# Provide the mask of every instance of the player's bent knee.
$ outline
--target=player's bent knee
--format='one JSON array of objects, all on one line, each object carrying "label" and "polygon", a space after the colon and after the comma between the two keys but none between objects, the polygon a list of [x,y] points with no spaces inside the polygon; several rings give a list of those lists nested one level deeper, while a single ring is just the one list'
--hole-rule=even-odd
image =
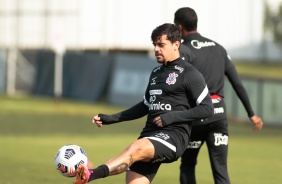
[{"label": "player's bent knee", "polygon": [[135,141],[135,142],[130,145],[129,149],[134,153],[133,156],[135,158],[135,162],[136,160],[141,161],[149,161],[153,159],[155,151],[154,148],[153,144],[146,138],[142,138]]}]

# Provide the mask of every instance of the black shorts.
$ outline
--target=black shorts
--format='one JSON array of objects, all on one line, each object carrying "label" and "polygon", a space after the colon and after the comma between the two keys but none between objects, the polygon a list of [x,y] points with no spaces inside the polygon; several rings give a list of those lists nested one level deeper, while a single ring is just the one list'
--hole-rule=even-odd
[{"label": "black shorts", "polygon": [[130,170],[138,173],[147,177],[150,181],[151,182],[155,176],[162,162],[163,163],[169,163],[179,160],[177,159],[181,156],[188,146],[189,134],[185,133],[185,132],[160,130],[142,136],[138,138],[142,138],[144,137],[151,141],[151,142],[154,146],[155,150],[154,159],[150,162],[135,162],[130,168]]}]

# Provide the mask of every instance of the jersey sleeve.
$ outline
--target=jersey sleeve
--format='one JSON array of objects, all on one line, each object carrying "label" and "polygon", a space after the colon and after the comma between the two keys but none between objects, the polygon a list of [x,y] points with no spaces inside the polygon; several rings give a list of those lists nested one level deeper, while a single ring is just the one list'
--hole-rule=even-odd
[{"label": "jersey sleeve", "polygon": [[114,114],[110,115],[102,114],[97,115],[100,117],[103,124],[106,125],[117,123],[119,122],[132,120],[140,118],[148,114],[149,110],[148,103],[146,99],[148,95],[148,89],[149,83],[148,83],[146,91],[142,101],[130,108],[121,112]]},{"label": "jersey sleeve", "polygon": [[124,121],[127,121],[137,119],[142,117],[148,114],[148,106],[143,103],[145,102],[142,101],[130,108],[121,112],[114,114],[110,115],[102,114],[97,115],[100,117],[103,124],[104,125],[112,124]]},{"label": "jersey sleeve", "polygon": [[246,90],[240,78],[234,65],[228,57],[227,57],[226,61],[225,74],[228,79],[230,82],[239,99],[240,99],[249,117],[252,117],[254,114],[253,110],[251,106],[249,98]]},{"label": "jersey sleeve", "polygon": [[203,77],[202,76],[194,67],[190,67],[194,69],[188,71],[188,76],[187,74],[184,80],[184,81],[187,92],[187,96],[194,101],[194,106],[187,110],[179,111],[172,111],[161,115],[163,126],[165,126],[175,122],[188,122],[201,119],[207,118],[212,116],[213,114],[214,108],[212,102],[210,98],[209,91]]}]

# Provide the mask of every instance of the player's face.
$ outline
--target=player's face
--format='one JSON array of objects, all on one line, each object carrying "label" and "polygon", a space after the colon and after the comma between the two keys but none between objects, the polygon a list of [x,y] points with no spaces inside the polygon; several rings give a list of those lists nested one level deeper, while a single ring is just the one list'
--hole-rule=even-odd
[{"label": "player's face", "polygon": [[158,63],[162,63],[166,64],[169,61],[171,61],[175,59],[175,51],[179,52],[178,51],[178,46],[176,43],[172,43],[168,40],[167,39],[167,35],[164,35],[158,38],[158,39],[153,41],[155,55]]}]

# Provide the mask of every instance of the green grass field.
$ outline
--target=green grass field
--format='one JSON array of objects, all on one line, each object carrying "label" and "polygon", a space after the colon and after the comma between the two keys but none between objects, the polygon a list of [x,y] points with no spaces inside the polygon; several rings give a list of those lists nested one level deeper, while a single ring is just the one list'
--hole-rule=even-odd
[{"label": "green grass field", "polygon": [[[118,154],[130,143],[137,138],[144,124],[144,119],[107,126],[99,128],[91,123],[92,116],[100,112],[109,113],[113,113],[123,109],[120,107],[107,106],[103,104],[86,103],[67,100],[55,101],[51,98],[25,97],[17,97],[9,98],[5,96],[0,96],[0,143],[1,147],[0,156],[0,184],[37,184],[72,183],[73,178],[66,178],[60,175],[55,169],[54,163],[53,159],[58,149],[65,144],[71,143],[80,145],[87,153],[89,158],[95,165],[99,165]],[[278,184],[282,182],[282,128],[269,127],[266,125],[262,131],[255,133],[251,130],[252,126],[249,124],[230,122],[229,127],[230,132],[229,141],[229,158],[228,160],[230,177],[233,184]],[[171,164],[164,164],[160,169],[153,183],[158,184],[177,184],[179,172],[179,161]],[[207,152],[205,146],[201,151],[198,162],[197,173],[197,179],[199,184],[209,184],[213,183]],[[93,183],[100,184],[125,184],[124,180],[125,174],[120,175],[94,181]]]}]

